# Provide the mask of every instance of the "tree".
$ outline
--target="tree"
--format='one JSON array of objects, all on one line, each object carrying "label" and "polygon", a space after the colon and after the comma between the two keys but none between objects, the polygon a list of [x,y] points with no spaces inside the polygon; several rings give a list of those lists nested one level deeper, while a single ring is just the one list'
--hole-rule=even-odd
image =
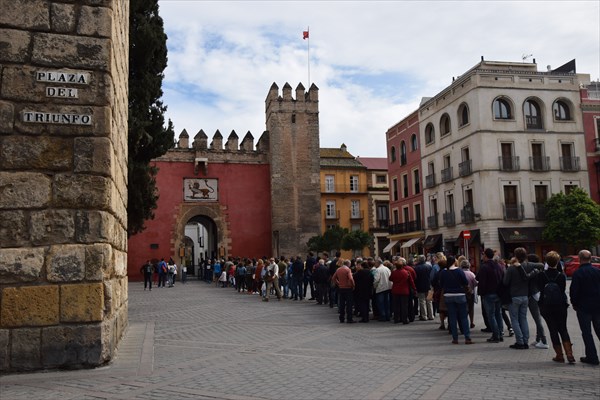
[{"label": "tree", "polygon": [[169,120],[165,129],[165,118],[166,106],[161,103],[163,72],[167,65],[167,50],[166,43],[167,37],[164,31],[162,18],[158,15],[158,0],[130,0],[129,70],[128,165],[128,237],[140,232],[145,228],[144,221],[153,218],[157,206],[158,192],[156,185],[157,168],[150,165],[151,160],[164,154],[174,143],[173,123]]},{"label": "tree", "polygon": [[342,240],[341,247],[344,250],[351,250],[355,253],[361,251],[366,247],[371,245],[372,241],[372,238],[370,234],[366,232],[359,230],[349,232],[344,236]]},{"label": "tree", "polygon": [[569,194],[559,193],[552,196],[545,204],[546,210],[546,219],[547,223],[543,233],[543,239],[572,246],[578,249],[584,248],[588,248],[597,244],[600,240],[600,205],[594,202],[585,191],[579,188],[575,188]]}]

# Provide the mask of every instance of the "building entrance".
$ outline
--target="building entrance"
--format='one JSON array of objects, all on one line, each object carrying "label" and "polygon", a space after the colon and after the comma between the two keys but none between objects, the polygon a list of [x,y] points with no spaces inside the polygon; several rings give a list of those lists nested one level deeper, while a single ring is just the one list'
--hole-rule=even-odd
[{"label": "building entrance", "polygon": [[182,259],[182,263],[187,267],[188,274],[196,275],[206,259],[213,259],[220,256],[217,245],[218,241],[217,227],[214,221],[209,217],[202,215],[197,215],[187,221],[184,230],[184,238],[180,248],[180,255]]}]

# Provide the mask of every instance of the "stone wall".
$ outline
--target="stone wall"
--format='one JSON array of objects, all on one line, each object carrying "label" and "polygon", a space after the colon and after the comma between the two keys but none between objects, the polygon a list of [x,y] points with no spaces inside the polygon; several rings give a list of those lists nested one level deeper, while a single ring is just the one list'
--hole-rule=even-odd
[{"label": "stone wall", "polygon": [[77,368],[98,366],[110,360],[127,325],[127,237],[126,233],[127,169],[128,0],[91,0],[69,1],[30,0],[26,1],[0,0],[0,163],[0,372],[24,371],[46,368]]},{"label": "stone wall", "polygon": [[307,243],[310,238],[321,233],[320,180],[318,88],[313,83],[307,92],[301,83],[295,90],[295,99],[292,95],[292,88],[287,82],[282,89],[282,96],[279,96],[279,87],[274,83],[271,87],[266,99],[266,121],[269,143],[269,160],[271,171],[271,226],[273,237],[273,254],[277,256],[288,256],[305,255],[308,250]]}]

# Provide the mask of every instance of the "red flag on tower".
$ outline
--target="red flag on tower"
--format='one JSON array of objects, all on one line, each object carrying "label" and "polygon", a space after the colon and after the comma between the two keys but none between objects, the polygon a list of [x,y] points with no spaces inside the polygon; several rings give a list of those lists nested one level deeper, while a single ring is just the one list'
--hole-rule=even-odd
[{"label": "red flag on tower", "polygon": [[308,37],[309,39],[309,31],[303,31],[303,40],[307,39]]}]

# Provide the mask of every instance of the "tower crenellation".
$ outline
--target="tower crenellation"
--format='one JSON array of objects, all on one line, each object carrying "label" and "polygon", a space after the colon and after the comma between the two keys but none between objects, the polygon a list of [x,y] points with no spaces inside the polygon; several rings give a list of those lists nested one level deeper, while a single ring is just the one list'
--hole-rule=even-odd
[{"label": "tower crenellation", "polygon": [[236,130],[232,130],[225,145],[225,150],[232,151],[236,151],[238,150],[238,146],[239,138],[235,131]]},{"label": "tower crenellation", "polygon": [[223,150],[223,137],[219,130],[217,130],[213,136],[213,139],[211,143],[210,148],[212,150],[216,150],[218,151]]},{"label": "tower crenellation", "polygon": [[206,150],[207,148],[207,140],[208,138],[205,132],[201,129],[196,135],[194,138],[193,147],[196,150]]}]

